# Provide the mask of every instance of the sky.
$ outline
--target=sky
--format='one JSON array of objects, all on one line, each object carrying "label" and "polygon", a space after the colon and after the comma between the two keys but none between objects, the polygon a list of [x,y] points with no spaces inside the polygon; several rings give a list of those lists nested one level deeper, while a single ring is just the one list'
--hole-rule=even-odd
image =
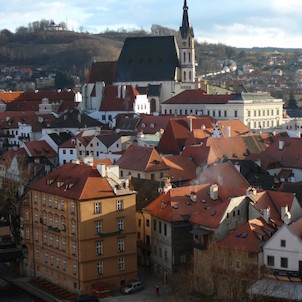
[{"label": "sky", "polygon": [[[267,47],[302,48],[302,20],[301,16],[302,6],[302,0],[188,0],[190,20],[194,29],[195,37],[199,42],[220,43],[230,46],[241,47]],[[26,26],[30,23],[44,19],[53,20],[57,23],[65,22],[69,30],[86,31],[92,33],[99,33],[109,29],[117,30],[123,28],[127,30],[138,29],[150,30],[152,23],[178,30],[182,20],[183,0],[88,0],[34,0],[9,0],[0,0],[1,7],[0,14],[0,29],[8,29],[13,32],[20,26]]]}]

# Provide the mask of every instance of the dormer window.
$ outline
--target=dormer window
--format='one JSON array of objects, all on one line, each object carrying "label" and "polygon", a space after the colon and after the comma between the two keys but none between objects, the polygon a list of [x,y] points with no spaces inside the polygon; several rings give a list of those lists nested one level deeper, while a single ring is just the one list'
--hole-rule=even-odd
[{"label": "dormer window", "polygon": [[150,126],[152,128],[154,128],[155,126],[152,122]]},{"label": "dormer window", "polygon": [[147,126],[143,123],[141,127],[144,128]]}]

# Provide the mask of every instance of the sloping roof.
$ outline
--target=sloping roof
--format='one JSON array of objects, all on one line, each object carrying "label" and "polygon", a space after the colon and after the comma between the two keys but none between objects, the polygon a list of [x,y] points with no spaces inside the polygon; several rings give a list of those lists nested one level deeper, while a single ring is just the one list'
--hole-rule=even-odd
[{"label": "sloping roof", "polygon": [[[78,200],[87,200],[91,199],[111,197],[115,196],[113,191],[106,178],[102,178],[97,170],[90,166],[82,164],[78,165],[72,163],[68,163],[54,170],[46,176],[30,185],[30,189],[52,194],[54,194],[68,198]],[[56,185],[58,181],[64,184],[61,186]],[[70,185],[72,186],[66,189],[66,184]],[[46,180],[52,181],[51,184],[48,184]]]},{"label": "sloping roof", "polygon": [[203,90],[199,89],[195,90],[186,90],[180,93],[164,102],[162,103],[165,104],[227,104],[229,100],[233,100],[235,99],[237,95],[236,94],[214,95],[210,95],[206,94]]},{"label": "sloping roof", "polygon": [[301,206],[302,206],[302,182],[290,183],[285,182],[284,184],[283,182],[279,188],[279,191],[284,192],[290,192],[295,193],[298,200]]},{"label": "sloping roof", "polygon": [[120,168],[124,169],[128,169],[138,171],[152,171],[167,170],[168,168],[158,153],[154,148],[148,147],[144,147],[133,145],[131,145],[124,153],[121,157],[116,163]]},{"label": "sloping roof", "polygon": [[259,192],[255,195],[249,195],[249,197],[253,201],[249,204],[261,213],[269,207],[270,209],[270,219],[278,226],[282,226],[283,222],[281,218],[281,208],[288,206],[288,210],[290,211],[293,203],[294,197],[294,193],[289,193],[274,191],[265,191],[263,192]]},{"label": "sloping roof", "polygon": [[302,241],[302,217],[301,217],[294,222],[290,224],[289,223],[289,227],[292,231],[297,237],[298,239]]},{"label": "sloping roof", "polygon": [[115,82],[150,81],[171,81],[175,79],[176,69],[179,65],[178,47],[174,36],[162,36],[160,37],[132,37],[126,39],[118,61],[115,79]]},{"label": "sloping roof", "polygon": [[56,144],[58,146],[62,145],[64,143],[70,139],[71,139],[72,135],[71,133],[65,132],[60,132],[62,133],[57,134],[59,133],[50,133],[49,136]]},{"label": "sloping roof", "polygon": [[271,237],[275,230],[272,226],[268,224],[261,218],[257,219],[250,220],[241,226],[231,232],[223,239],[216,243],[216,246],[219,248],[233,249],[250,252],[257,253],[261,252],[262,250],[261,246]]},{"label": "sloping roof", "polygon": [[200,145],[187,145],[184,149],[181,154],[181,156],[188,158],[189,158],[198,166],[203,166],[209,164],[209,165],[214,163],[218,161],[219,159],[215,153],[216,152],[213,152],[211,148],[207,146],[204,143]]},{"label": "sloping roof", "polygon": [[101,123],[76,109],[72,109],[62,115],[52,123],[51,122],[50,128],[77,128],[77,129],[93,127],[99,127],[103,125]]},{"label": "sloping roof", "polygon": [[49,145],[46,141],[42,140],[40,141],[36,141],[26,142],[25,144],[31,155],[31,157],[41,157],[52,158],[57,156],[57,154]]},{"label": "sloping roof", "polygon": [[231,137],[236,136],[247,134],[251,132],[250,128],[247,127],[242,121],[238,120],[221,120],[217,122],[222,133],[223,137],[227,137],[227,127],[230,127],[230,131],[231,129],[230,135]]},{"label": "sloping roof", "polygon": [[122,96],[122,91],[121,93],[121,97],[118,97],[118,89],[124,90],[123,89],[123,87],[119,86],[106,86],[104,90],[103,100],[102,100],[100,108],[100,111],[117,111],[121,112],[126,111],[126,112],[130,111],[134,111],[133,106],[136,97],[139,93],[138,92],[134,87],[130,85],[126,85],[126,93],[124,99]]},{"label": "sloping roof", "polygon": [[153,134],[158,132],[162,129],[166,128],[172,116],[160,115],[161,116],[146,115],[142,115],[139,123],[137,127],[137,132],[141,132],[145,134]]},{"label": "sloping roof", "polygon": [[196,176],[196,169],[197,167],[192,161],[185,157],[177,155],[178,156],[172,156],[162,157],[163,160],[166,165],[170,168],[168,174],[171,180],[171,182],[179,182],[181,183],[182,181],[194,179]]},{"label": "sloping roof", "polygon": [[24,93],[21,91],[17,91],[19,92],[0,92],[0,100],[2,100],[5,104],[6,102],[6,104],[16,100],[16,99],[20,98],[20,96]]},{"label": "sloping roof", "polygon": [[97,138],[108,148],[114,143],[118,140],[119,140],[121,136],[122,135],[113,133],[111,134],[101,134],[97,135]]},{"label": "sloping roof", "polygon": [[90,68],[86,81],[86,83],[106,82],[104,83],[107,85],[112,85],[114,80],[117,62],[118,61],[105,61],[103,62],[92,62]]}]

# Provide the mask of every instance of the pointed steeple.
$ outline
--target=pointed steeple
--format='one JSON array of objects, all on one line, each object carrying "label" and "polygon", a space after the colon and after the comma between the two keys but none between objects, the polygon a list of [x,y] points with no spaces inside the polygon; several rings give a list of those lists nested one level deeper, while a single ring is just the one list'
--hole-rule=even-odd
[{"label": "pointed steeple", "polygon": [[188,38],[188,35],[191,34],[192,39],[194,36],[194,32],[192,27],[191,27],[189,18],[188,9],[187,0],[184,0],[183,13],[183,15],[182,26],[180,27],[181,37],[184,39]]}]

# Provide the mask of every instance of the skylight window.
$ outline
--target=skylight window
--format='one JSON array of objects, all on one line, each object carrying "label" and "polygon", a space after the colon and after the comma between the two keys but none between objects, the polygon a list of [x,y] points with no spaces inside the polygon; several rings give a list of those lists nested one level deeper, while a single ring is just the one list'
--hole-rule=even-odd
[{"label": "skylight window", "polygon": [[242,238],[245,238],[249,235],[247,233],[243,233],[242,236]]},{"label": "skylight window", "polygon": [[238,232],[236,235],[236,237],[240,237],[241,236],[241,232]]}]

